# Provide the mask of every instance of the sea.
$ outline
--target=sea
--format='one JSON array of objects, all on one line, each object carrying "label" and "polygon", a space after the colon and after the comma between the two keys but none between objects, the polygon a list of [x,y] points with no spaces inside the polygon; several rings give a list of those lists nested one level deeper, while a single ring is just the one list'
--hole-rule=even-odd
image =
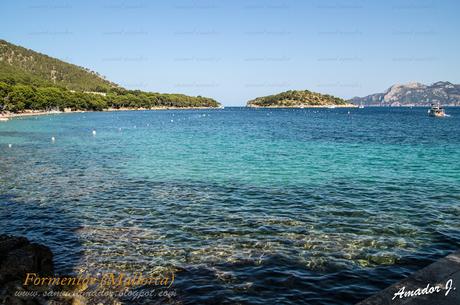
[{"label": "sea", "polygon": [[239,107],[221,109],[100,112],[70,113],[17,118],[0,124],[0,233],[25,236],[52,249],[56,272],[60,274],[119,272],[174,272],[174,297],[124,301],[129,304],[354,304],[459,248],[460,240],[460,108],[446,108],[449,117],[435,118],[427,116],[427,108],[384,107],[320,109],[255,109]]}]

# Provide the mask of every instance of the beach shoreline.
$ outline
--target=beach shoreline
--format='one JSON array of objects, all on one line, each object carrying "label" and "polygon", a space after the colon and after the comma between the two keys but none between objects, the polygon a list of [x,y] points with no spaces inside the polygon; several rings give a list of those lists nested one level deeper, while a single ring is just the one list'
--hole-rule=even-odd
[{"label": "beach shoreline", "polygon": [[20,117],[34,116],[47,115],[64,113],[66,112],[54,111],[23,111],[25,112],[16,113],[8,112],[4,113],[0,113],[0,121],[7,121],[13,118]]},{"label": "beach shoreline", "polygon": [[138,111],[161,110],[190,110],[219,109],[223,109],[220,107],[152,107],[150,108],[111,108],[105,109],[101,111],[87,110],[63,111],[44,111],[28,110],[21,112],[16,113],[8,112],[0,113],[0,121],[7,121],[10,119],[21,117],[36,116],[48,115],[61,114],[82,113],[89,112],[105,112],[128,111]]}]

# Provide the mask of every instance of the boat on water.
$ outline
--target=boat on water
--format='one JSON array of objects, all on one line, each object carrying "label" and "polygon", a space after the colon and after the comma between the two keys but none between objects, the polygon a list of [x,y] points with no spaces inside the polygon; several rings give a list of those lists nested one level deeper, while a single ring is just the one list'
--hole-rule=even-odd
[{"label": "boat on water", "polygon": [[445,117],[446,115],[444,108],[438,104],[432,104],[430,109],[428,111],[428,115],[434,117]]},{"label": "boat on water", "polygon": [[360,109],[363,109],[364,107],[365,106],[361,104],[357,107]]}]

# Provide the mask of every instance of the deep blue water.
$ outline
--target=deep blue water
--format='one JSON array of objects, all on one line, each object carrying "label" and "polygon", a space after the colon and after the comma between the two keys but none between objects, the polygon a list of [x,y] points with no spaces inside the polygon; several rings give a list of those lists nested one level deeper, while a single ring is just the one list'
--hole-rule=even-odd
[{"label": "deep blue water", "polygon": [[68,114],[21,118],[0,124],[0,232],[26,236],[51,247],[55,254],[56,267],[59,273],[80,272],[173,270],[177,272],[177,298],[171,302],[245,304],[352,304],[389,285],[460,246],[460,108],[447,108],[450,118],[428,118],[425,108],[303,109],[262,109],[228,108],[223,110],[179,110]]}]

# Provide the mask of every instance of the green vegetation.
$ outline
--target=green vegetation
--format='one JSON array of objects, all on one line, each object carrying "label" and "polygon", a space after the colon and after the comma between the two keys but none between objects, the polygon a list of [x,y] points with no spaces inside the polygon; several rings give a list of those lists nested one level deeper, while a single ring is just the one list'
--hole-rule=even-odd
[{"label": "green vegetation", "polygon": [[88,69],[74,65],[22,47],[14,45],[3,40],[0,40],[0,78],[4,79],[6,77],[22,83],[41,85],[48,84],[64,87],[70,90],[81,91],[92,91],[105,92],[111,88],[117,87],[117,85],[104,79],[104,77]]},{"label": "green vegetation", "polygon": [[138,90],[112,89],[104,95],[95,93],[73,92],[64,88],[58,87],[43,87],[27,85],[16,83],[11,84],[0,80],[0,110],[15,112],[20,112],[26,110],[63,110],[66,108],[73,110],[91,110],[100,111],[109,108],[113,108],[117,109],[122,108],[146,108],[146,109],[158,107],[218,107],[219,105],[215,100],[203,97],[192,97],[180,94],[166,94],[143,92]]},{"label": "green vegetation", "polygon": [[302,91],[291,90],[277,94],[263,97],[259,97],[249,101],[247,104],[250,107],[291,107],[314,106],[341,105],[347,105],[346,101],[340,98],[329,95],[326,95],[309,91],[308,90]]},{"label": "green vegetation", "polygon": [[182,94],[165,94],[149,92],[145,92],[138,90],[127,90],[113,83],[106,80],[98,74],[87,69],[73,65],[9,43],[0,39],[0,111],[20,112],[26,110],[63,110],[67,108],[73,110],[101,110],[109,108],[129,108],[184,107],[217,107],[221,105],[211,98],[186,96]]}]

